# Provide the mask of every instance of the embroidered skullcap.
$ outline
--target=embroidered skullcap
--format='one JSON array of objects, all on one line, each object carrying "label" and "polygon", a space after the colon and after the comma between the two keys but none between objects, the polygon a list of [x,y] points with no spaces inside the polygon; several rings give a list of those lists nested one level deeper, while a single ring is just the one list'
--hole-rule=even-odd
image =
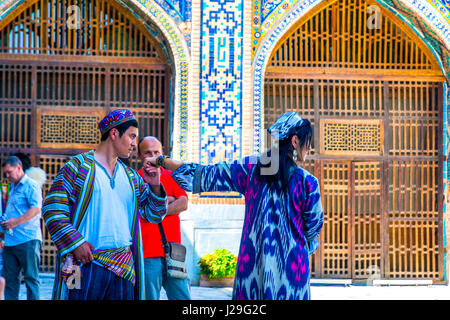
[{"label": "embroidered skullcap", "polygon": [[127,121],[132,120],[136,120],[135,116],[134,115],[130,110],[126,109],[116,109],[107,114],[103,119],[99,122],[98,127],[101,133],[102,134],[115,127]]},{"label": "embroidered skullcap", "polygon": [[283,140],[288,138],[296,131],[294,130],[303,124],[303,119],[296,112],[287,112],[282,115],[268,130],[269,134],[272,134],[276,130],[278,130],[278,140]]}]

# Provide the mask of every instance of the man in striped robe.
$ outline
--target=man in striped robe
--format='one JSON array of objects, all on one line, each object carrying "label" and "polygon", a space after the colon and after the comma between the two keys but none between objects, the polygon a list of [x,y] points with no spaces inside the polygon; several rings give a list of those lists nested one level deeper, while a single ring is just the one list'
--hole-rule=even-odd
[{"label": "man in striped robe", "polygon": [[45,199],[42,211],[45,224],[58,250],[58,258],[52,299],[89,300],[108,299],[121,300],[144,299],[143,260],[139,216],[151,222],[161,222],[167,211],[167,199],[165,191],[159,180],[159,172],[153,168],[145,168],[144,173],[147,183],[133,170],[120,161],[118,157],[129,157],[136,144],[138,133],[138,124],[132,112],[126,109],[118,109],[111,112],[100,121],[99,128],[102,135],[101,142],[95,150],[74,156],[59,171]]}]

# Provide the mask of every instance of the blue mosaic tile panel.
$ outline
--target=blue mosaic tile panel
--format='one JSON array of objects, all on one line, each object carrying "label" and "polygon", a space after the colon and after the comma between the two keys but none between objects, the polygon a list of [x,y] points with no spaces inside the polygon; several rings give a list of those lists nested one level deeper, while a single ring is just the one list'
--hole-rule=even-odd
[{"label": "blue mosaic tile panel", "polygon": [[200,163],[205,164],[215,163],[222,160],[227,161],[240,158],[242,150],[241,146],[242,108],[243,18],[243,0],[206,0],[202,2],[200,52]]}]

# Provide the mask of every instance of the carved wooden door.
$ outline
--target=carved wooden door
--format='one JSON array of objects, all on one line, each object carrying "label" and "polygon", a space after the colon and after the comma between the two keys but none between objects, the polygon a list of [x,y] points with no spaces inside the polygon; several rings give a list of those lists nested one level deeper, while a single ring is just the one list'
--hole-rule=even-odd
[{"label": "carved wooden door", "polygon": [[[171,148],[169,144],[170,70],[160,43],[149,31],[150,26],[137,18],[116,1],[96,0],[35,0],[23,2],[0,22],[0,157],[3,158],[15,152],[25,152],[31,156],[32,162],[45,170],[49,179],[44,188],[44,193],[60,168],[72,155],[94,148],[100,140],[97,124],[106,113],[117,108],[129,108],[136,114],[140,128],[140,135],[152,135],[160,138],[167,151]],[[42,267],[49,270],[53,268],[55,250],[48,236],[44,233]],[[137,167],[135,154],[131,159],[131,165]]]},{"label": "carved wooden door", "polygon": [[389,12],[379,7],[380,23],[378,29],[368,25],[368,9],[374,2],[341,0],[324,3],[288,31],[275,48],[265,74],[264,106],[264,122],[267,129],[283,112],[294,110],[314,125],[313,147],[309,160],[304,166],[320,179],[325,215],[320,248],[312,258],[311,267],[313,277],[366,279],[374,276],[391,279],[423,279],[444,280],[442,191],[443,181],[441,149],[443,145],[442,100],[444,79],[438,65],[431,52],[405,24]]}]

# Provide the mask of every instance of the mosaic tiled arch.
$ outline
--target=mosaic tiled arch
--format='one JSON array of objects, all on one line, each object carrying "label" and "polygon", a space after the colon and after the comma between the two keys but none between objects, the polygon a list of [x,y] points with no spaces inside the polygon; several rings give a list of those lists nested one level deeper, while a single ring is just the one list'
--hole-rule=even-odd
[{"label": "mosaic tiled arch", "polygon": [[156,2],[148,0],[128,0],[122,2],[134,4],[143,11],[141,12],[147,15],[160,29],[164,35],[165,39],[169,42],[175,68],[175,79],[173,112],[173,134],[172,132],[173,148],[172,155],[184,161],[187,160],[188,121],[189,87],[189,81],[188,73],[190,69],[190,58],[189,49],[185,39],[174,20]]},{"label": "mosaic tiled arch", "polygon": [[[186,161],[187,155],[188,103],[189,99],[188,90],[189,86],[188,81],[188,73],[190,61],[188,46],[185,39],[174,21],[156,2],[147,0],[123,0],[118,2],[124,5],[135,15],[145,21],[149,21],[159,29],[168,44],[168,51],[175,73],[174,77],[175,81],[173,91],[173,129],[172,138],[174,147],[173,151],[174,156]],[[16,9],[25,0],[0,0],[0,20]],[[155,29],[150,31],[154,33]]]},{"label": "mosaic tiled arch", "polygon": [[[437,59],[449,84],[450,80],[450,24],[446,17],[441,14],[442,10],[439,10],[428,2],[424,0],[406,0],[407,5],[397,0],[379,0],[378,3],[401,18],[429,47]],[[253,147],[253,152],[258,155],[262,150],[263,108],[264,73],[272,52],[276,44],[291,27],[315,7],[323,2],[323,0],[303,0],[296,3],[289,12],[278,21],[261,41],[255,53],[252,63],[253,77],[253,112],[254,116],[253,121],[254,138]],[[444,113],[447,109],[447,106],[450,95],[444,106]],[[448,130],[444,128],[445,132]]]}]

